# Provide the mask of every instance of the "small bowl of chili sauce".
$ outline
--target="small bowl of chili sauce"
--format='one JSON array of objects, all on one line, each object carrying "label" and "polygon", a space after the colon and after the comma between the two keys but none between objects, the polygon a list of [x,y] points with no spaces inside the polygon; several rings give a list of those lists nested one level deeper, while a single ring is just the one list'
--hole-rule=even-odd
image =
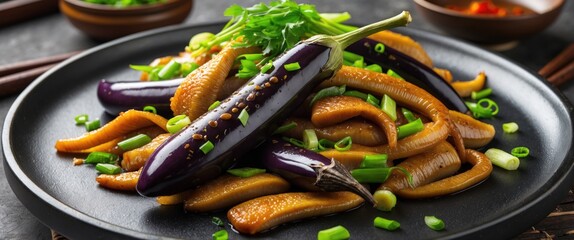
[{"label": "small bowl of chili sauce", "polygon": [[533,35],[542,31],[554,22],[561,12],[565,0],[540,0],[536,1],[528,0],[414,0],[418,12],[432,24],[439,29],[444,32],[455,37],[481,44],[491,45],[494,44],[503,44],[516,41]]}]

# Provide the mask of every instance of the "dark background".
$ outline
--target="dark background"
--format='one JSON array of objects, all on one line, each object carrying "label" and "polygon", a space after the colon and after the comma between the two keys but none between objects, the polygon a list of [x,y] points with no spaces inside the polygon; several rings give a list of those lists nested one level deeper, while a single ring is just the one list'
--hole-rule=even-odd
[{"label": "dark background", "polygon": [[[78,50],[87,49],[102,43],[90,39],[74,28],[60,12],[47,15],[7,26],[0,27],[0,65]],[[515,48],[499,53],[528,69],[538,70],[570,43],[574,41],[574,1],[567,1],[561,17],[549,28],[540,34],[523,40]],[[423,20],[414,7],[414,2],[410,1],[372,0],[324,0],[320,1],[298,1],[314,3],[320,12],[340,12],[347,11],[353,16],[351,23],[369,23],[395,14],[402,10],[410,10],[414,20],[409,27],[439,33],[440,31]],[[37,220],[18,200],[10,188],[4,176],[3,165],[0,164],[0,239],[51,239],[50,230]],[[245,6],[251,5],[260,2],[243,0],[236,1],[214,0],[196,0],[192,11],[184,24],[197,24],[227,21],[221,12],[232,2]],[[6,97],[0,97],[0,126],[2,126],[8,109],[18,95],[14,94]],[[574,99],[574,84],[566,84],[559,89],[571,100]],[[0,154],[0,160],[4,161],[3,155]]]}]

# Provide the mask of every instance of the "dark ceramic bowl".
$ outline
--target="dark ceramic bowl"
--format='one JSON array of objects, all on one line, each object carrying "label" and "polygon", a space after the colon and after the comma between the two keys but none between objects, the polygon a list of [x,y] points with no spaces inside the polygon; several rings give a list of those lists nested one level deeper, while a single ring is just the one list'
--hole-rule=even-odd
[{"label": "dark ceramic bowl", "polygon": [[61,11],[70,21],[74,26],[89,36],[95,39],[104,41],[114,39],[123,36],[142,31],[159,27],[176,24],[183,22],[189,14],[193,4],[193,0],[169,0],[164,3],[127,7],[122,8],[106,5],[86,3],[80,0],[60,0],[59,5]]},{"label": "dark ceramic bowl", "polygon": [[436,27],[448,34],[463,39],[482,44],[499,44],[518,40],[535,34],[540,32],[550,25],[559,15],[564,4],[565,0],[493,0],[493,4],[498,4],[511,3],[523,6],[534,11],[534,14],[527,14],[516,16],[511,15],[502,17],[489,15],[474,15],[465,13],[447,8],[446,6],[459,6],[457,7],[469,6],[472,0],[413,0],[416,4],[416,8],[423,17]]}]

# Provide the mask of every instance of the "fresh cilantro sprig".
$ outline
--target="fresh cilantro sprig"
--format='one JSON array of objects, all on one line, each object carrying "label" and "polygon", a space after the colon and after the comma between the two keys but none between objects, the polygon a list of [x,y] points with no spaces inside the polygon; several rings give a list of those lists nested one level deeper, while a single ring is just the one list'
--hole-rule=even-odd
[{"label": "fresh cilantro sprig", "polygon": [[268,4],[261,3],[245,8],[235,4],[225,10],[224,15],[232,18],[221,31],[214,35],[205,34],[192,40],[186,49],[196,56],[209,51],[214,46],[233,40],[242,39],[235,43],[234,47],[256,46],[261,48],[266,61],[241,60],[241,77],[251,77],[259,73],[262,66],[266,65],[270,59],[291,48],[301,40],[319,34],[336,35],[351,31],[357,27],[341,24],[351,17],[348,13],[322,14],[317,11],[314,5],[306,4],[299,4],[290,0],[281,1],[273,1]]}]

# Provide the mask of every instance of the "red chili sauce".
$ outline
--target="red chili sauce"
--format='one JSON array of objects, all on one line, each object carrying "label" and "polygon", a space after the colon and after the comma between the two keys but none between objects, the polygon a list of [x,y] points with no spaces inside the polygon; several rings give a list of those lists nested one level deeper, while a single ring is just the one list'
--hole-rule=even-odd
[{"label": "red chili sauce", "polygon": [[530,9],[520,5],[513,3],[501,3],[495,4],[490,0],[483,0],[479,1],[474,1],[468,6],[463,7],[459,6],[449,5],[445,6],[449,9],[473,15],[486,15],[503,17],[512,16],[521,16],[527,14],[534,14],[534,11]]}]

